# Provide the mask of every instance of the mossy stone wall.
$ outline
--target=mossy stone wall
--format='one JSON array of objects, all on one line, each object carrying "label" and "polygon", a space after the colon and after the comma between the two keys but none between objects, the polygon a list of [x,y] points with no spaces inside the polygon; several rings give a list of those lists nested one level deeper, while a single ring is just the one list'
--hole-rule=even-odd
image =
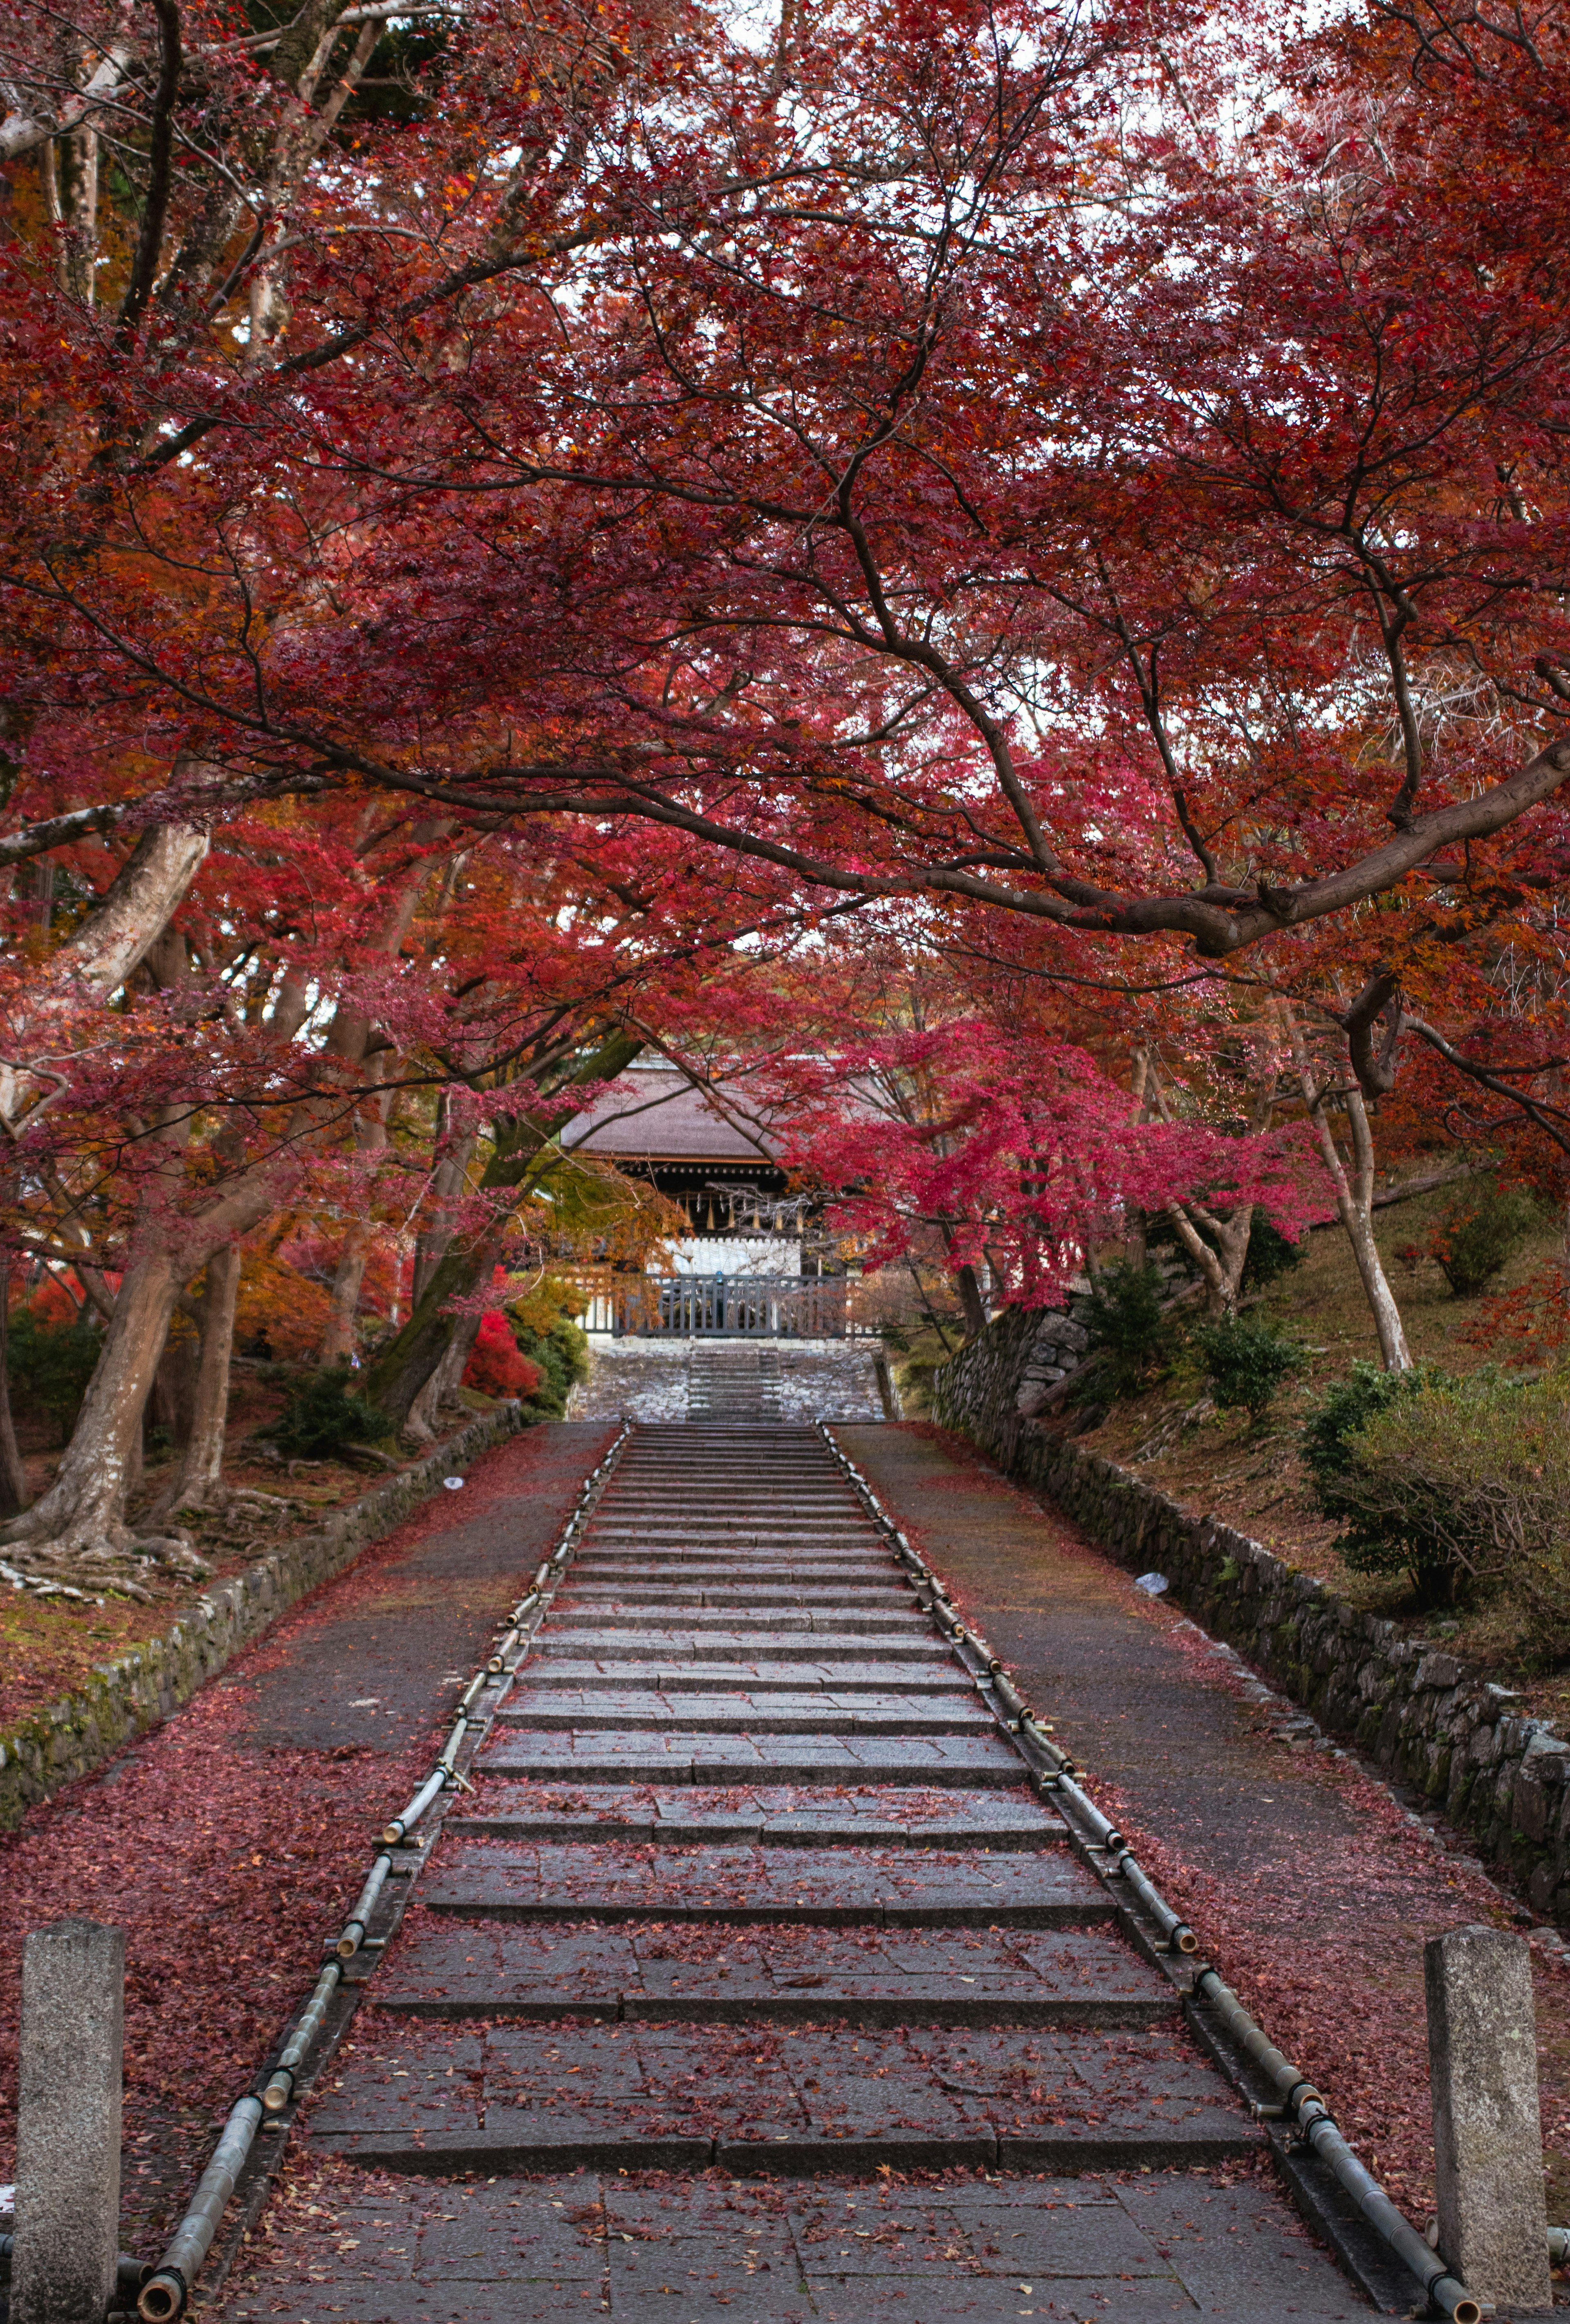
[{"label": "mossy stone wall", "polygon": [[1361,1610],[1233,1528],[1179,1506],[1126,1470],[1031,1417],[1027,1368],[1041,1334],[1042,1318],[1008,1309],[934,1376],[934,1417],[967,1436],[1020,1482],[1053,1503],[1131,1571],[1158,1570],[1168,1578],[1171,1597],[1207,1631],[1235,1647],[1273,1684],[1376,1764],[1443,1809],[1448,1821],[1474,1838],[1485,1858],[1509,1871],[1538,1910],[1570,1925],[1570,1747],[1547,1720],[1520,1715],[1518,1696],[1448,1653],[1402,1637],[1393,1623]]},{"label": "mossy stone wall", "polygon": [[385,1536],[439,1488],[442,1478],[516,1432],[521,1423],[515,1405],[475,1420],[433,1452],[330,1515],[318,1530],[287,1542],[242,1573],[211,1586],[165,1633],[100,1666],[90,1680],[0,1740],[0,1830],[15,1828],[28,1807],[89,1771],[173,1711],[293,1603],[349,1565],[364,1548]]}]

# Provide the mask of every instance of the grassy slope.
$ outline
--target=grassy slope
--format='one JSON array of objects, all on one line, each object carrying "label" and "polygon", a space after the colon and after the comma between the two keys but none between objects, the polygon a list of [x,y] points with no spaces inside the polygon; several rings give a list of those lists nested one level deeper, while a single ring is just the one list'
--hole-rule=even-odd
[{"label": "grassy slope", "polygon": [[[1188,1508],[1216,1515],[1361,1605],[1392,1618],[1418,1636],[1441,1637],[1522,1686],[1536,1714],[1570,1720],[1570,1672],[1542,1674],[1508,1610],[1486,1609],[1455,1618],[1410,1612],[1401,1582],[1348,1573],[1332,1545],[1336,1526],[1317,1515],[1297,1456],[1297,1438],[1308,1406],[1358,1359],[1378,1362],[1377,1337],[1345,1235],[1336,1225],[1307,1235],[1304,1260],[1251,1303],[1250,1315],[1270,1317],[1313,1352],[1309,1367],[1285,1389],[1261,1427],[1244,1415],[1213,1412],[1185,1421],[1207,1391],[1202,1370],[1191,1353],[1181,1354],[1169,1376],[1139,1398],[1121,1403],[1084,1443],[1130,1468]],[[1455,1196],[1449,1189],[1380,1213],[1376,1235],[1415,1356],[1464,1373],[1490,1360],[1488,1351],[1460,1337],[1482,1316],[1486,1298],[1516,1288],[1546,1264],[1564,1257],[1564,1238],[1556,1222],[1522,1244],[1484,1298],[1456,1299],[1434,1262],[1399,1258],[1401,1250],[1423,1243]]]}]

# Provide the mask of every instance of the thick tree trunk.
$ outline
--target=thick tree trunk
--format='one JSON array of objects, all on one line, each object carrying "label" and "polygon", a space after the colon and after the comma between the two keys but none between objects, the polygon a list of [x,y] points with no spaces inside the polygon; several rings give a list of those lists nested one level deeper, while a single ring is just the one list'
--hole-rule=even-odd
[{"label": "thick tree trunk", "polygon": [[489,1235],[477,1246],[466,1242],[451,1244],[432,1274],[424,1295],[389,1348],[377,1357],[366,1376],[365,1394],[397,1427],[406,1426],[417,1399],[440,1365],[463,1319],[448,1312],[449,1302],[469,1296],[496,1265],[496,1238]]},{"label": "thick tree trunk", "polygon": [[241,1253],[231,1244],[215,1252],[208,1261],[190,1428],[177,1476],[161,1498],[149,1523],[164,1521],[176,1511],[221,1508],[226,1497],[222,1476],[235,1323],[242,1267]]},{"label": "thick tree trunk", "polygon": [[432,1173],[430,1222],[417,1239],[411,1291],[411,1305],[417,1307],[426,1293],[436,1268],[452,1241],[457,1204],[464,1190],[476,1142],[471,1135],[455,1142]]},{"label": "thick tree trunk", "polygon": [[321,1366],[331,1367],[346,1363],[354,1351],[356,1321],[369,1254],[369,1229],[356,1225],[348,1231],[335,1274],[328,1316],[319,1355]]},{"label": "thick tree trunk", "polygon": [[171,1447],[181,1450],[189,1439],[194,1407],[199,1350],[195,1338],[180,1333],[166,1348],[158,1366],[150,1397],[149,1408],[154,1424],[166,1429]]},{"label": "thick tree trunk", "polygon": [[8,1349],[8,1284],[0,1284],[0,1520],[14,1517],[25,1509],[28,1499],[25,1472],[15,1437],[9,1393]]},{"label": "thick tree trunk", "polygon": [[123,1278],[114,1314],[72,1436],[54,1483],[32,1508],[0,1529],[7,1541],[37,1543],[69,1554],[115,1549],[124,1545],[123,1506],[131,1464],[146,1401],[182,1283],[181,1272],[171,1253],[158,1250],[134,1262]]},{"label": "thick tree trunk", "polygon": [[477,1334],[480,1317],[475,1314],[456,1317],[451,1339],[427,1383],[413,1402],[404,1425],[407,1434],[420,1443],[430,1443],[439,1434],[442,1414],[448,1406],[457,1402],[463,1374]]}]

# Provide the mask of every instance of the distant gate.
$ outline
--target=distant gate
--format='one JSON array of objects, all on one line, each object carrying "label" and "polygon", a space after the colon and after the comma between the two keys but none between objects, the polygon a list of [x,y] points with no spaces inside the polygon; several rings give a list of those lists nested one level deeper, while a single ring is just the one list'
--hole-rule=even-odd
[{"label": "distant gate", "polygon": [[838,1338],[847,1333],[846,1283],[844,1277],[652,1276],[603,1280],[590,1312],[582,1320],[589,1329],[611,1330],[616,1336]]}]

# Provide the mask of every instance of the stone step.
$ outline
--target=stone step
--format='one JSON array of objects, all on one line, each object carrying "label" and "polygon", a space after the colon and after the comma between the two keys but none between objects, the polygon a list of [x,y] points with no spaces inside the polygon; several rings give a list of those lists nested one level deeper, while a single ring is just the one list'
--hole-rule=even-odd
[{"label": "stone step", "polygon": [[427,1911],[470,1919],[558,1923],[633,1918],[737,1923],[794,1922],[828,1925],[945,1928],[1072,1926],[1112,1920],[1114,1910],[1105,1890],[1066,1848],[981,1852],[936,1846],[897,1849],[775,1848],[725,1844],[629,1846],[600,1841],[519,1843],[498,1841],[457,1841],[443,1850],[420,1882],[420,1903]]},{"label": "stone step", "polygon": [[223,2313],[345,2323],[559,2324],[572,2315],[650,2324],[806,2324],[810,2318],[848,2324],[1011,2324],[1095,2318],[1097,2324],[1342,2324],[1378,2314],[1304,2234],[1275,2191],[1251,2173],[1176,2170],[1068,2178],[996,2170],[921,2187],[827,2168],[783,2184],[771,2174],[645,2177],[616,2169],[423,2180],[405,2171],[331,2190],[355,2206],[318,2218],[300,2201],[272,2213],[256,2292]]},{"label": "stone step", "polygon": [[749,2028],[665,2024],[503,2025],[477,2029],[405,2023],[363,2039],[312,2107],[312,2145],[372,2169],[479,2173],[571,2167],[763,2169],[774,2174],[836,2170],[1004,2168],[1080,2172],[1212,2163],[1261,2153],[1263,2137],[1214,2070],[1199,2062],[1175,2028],[903,2028],[892,2031],[778,2025],[762,2040]]},{"label": "stone step", "polygon": [[753,1613],[734,1604],[710,1606],[665,1600],[645,1606],[629,1605],[621,1600],[575,1600],[568,1605],[559,1598],[552,1608],[561,1607],[568,1630],[592,1628],[603,1633],[670,1630],[676,1616],[682,1630],[734,1636],[764,1634],[783,1638],[791,1635],[894,1637],[903,1628],[914,1636],[936,1638],[930,1621],[911,1600],[908,1613],[892,1607],[859,1608],[836,1605],[813,1610],[785,1606],[764,1606]]},{"label": "stone step", "polygon": [[493,1736],[480,1763],[490,1771],[535,1778],[731,1784],[754,1777],[768,1783],[830,1784],[883,1779],[942,1786],[1013,1788],[1020,1779],[1020,1761],[1001,1738],[992,1736],[802,1737],[695,1734],[688,1729],[663,1732],[579,1729],[563,1733],[509,1729]]},{"label": "stone step", "polygon": [[656,1536],[650,1528],[618,1526],[589,1528],[583,1537],[574,1563],[588,1556],[635,1561],[645,1579],[664,1572],[668,1561],[682,1567],[699,1562],[749,1566],[771,1559],[815,1563],[835,1572],[858,1566],[882,1572],[907,1570],[891,1549],[874,1534],[826,1541],[802,1528],[784,1527],[701,1536],[694,1529],[674,1530],[667,1536]]},{"label": "stone step", "polygon": [[921,1696],[974,1693],[973,1684],[953,1663],[930,1671],[893,1662],[859,1662],[839,1665],[780,1662],[706,1662],[670,1667],[632,1660],[559,1658],[544,1655],[522,1665],[511,1703],[515,1705],[525,1689],[532,1699],[540,1690],[627,1685],[664,1693],[738,1689],[750,1693],[799,1692],[810,1688],[860,1694],[895,1691]]},{"label": "stone step", "polygon": [[[662,1553],[658,1561],[659,1587],[744,1587],[791,1582],[830,1591],[845,1586],[888,1589],[904,1578],[904,1569],[889,1560],[857,1554],[830,1561],[808,1554],[789,1554],[770,1550],[742,1558],[734,1552],[691,1557]],[[601,1588],[615,1583],[639,1589],[650,1585],[651,1560],[624,1550],[604,1550],[588,1545],[574,1557],[564,1585],[568,1591],[588,1582]]]},{"label": "stone step", "polygon": [[825,1848],[859,1847],[997,1849],[1058,1849],[1067,1836],[1065,1822],[1021,1784],[1014,1791],[911,1790],[890,1784],[833,1791],[782,1786],[716,1787],[571,1784],[564,1787],[518,1782],[485,1775],[474,1807],[448,1816],[443,1832],[453,1839],[485,1837],[519,1840],[560,1840]]},{"label": "stone step", "polygon": [[889,1695],[854,1696],[820,1691],[811,1698],[773,1698],[738,1692],[665,1696],[653,1690],[585,1690],[545,1697],[528,1687],[508,1698],[495,1714],[498,1729],[515,1725],[536,1732],[623,1729],[651,1732],[679,1729],[689,1735],[891,1736],[996,1732],[995,1722],[984,1706],[963,1694],[953,1702],[917,1702]]},{"label": "stone step", "polygon": [[[801,1583],[752,1583],[748,1582],[637,1585],[611,1582],[577,1582],[569,1578],[558,1593],[555,1604],[565,1615],[600,1609],[645,1610],[650,1609],[769,1610],[799,1606],[804,1593]],[[837,1582],[818,1586],[810,1592],[815,1612],[820,1606],[852,1612],[920,1612],[912,1595],[904,1588],[854,1585]]]},{"label": "stone step", "polygon": [[818,1477],[769,1475],[753,1489],[738,1489],[728,1475],[717,1469],[714,1473],[696,1472],[688,1476],[637,1481],[617,1477],[600,1493],[596,1508],[623,1509],[632,1517],[659,1520],[691,1517],[712,1524],[743,1521],[779,1522],[797,1512],[816,1520],[864,1526],[875,1523],[857,1492],[844,1485],[825,1484]]},{"label": "stone step", "polygon": [[547,1928],[466,1923],[461,1928],[422,1921],[418,1934],[400,1947],[391,1987],[377,1995],[377,2008],[415,2017],[550,2020],[565,2016],[670,2022],[947,2025],[1146,2024],[1172,2016],[1171,1987],[1108,1931],[850,1932],[819,1926],[780,1925],[739,1936],[734,1927],[670,1926],[651,1921]]},{"label": "stone step", "polygon": [[567,1625],[558,1629],[553,1619],[539,1635],[536,1652],[542,1655],[607,1655],[620,1660],[691,1660],[700,1667],[765,1651],[768,1661],[785,1663],[798,1658],[813,1664],[871,1662],[955,1666],[952,1653],[922,1618],[900,1632],[813,1630],[807,1624],[787,1634],[763,1624],[742,1632],[717,1628],[643,1629]]}]

